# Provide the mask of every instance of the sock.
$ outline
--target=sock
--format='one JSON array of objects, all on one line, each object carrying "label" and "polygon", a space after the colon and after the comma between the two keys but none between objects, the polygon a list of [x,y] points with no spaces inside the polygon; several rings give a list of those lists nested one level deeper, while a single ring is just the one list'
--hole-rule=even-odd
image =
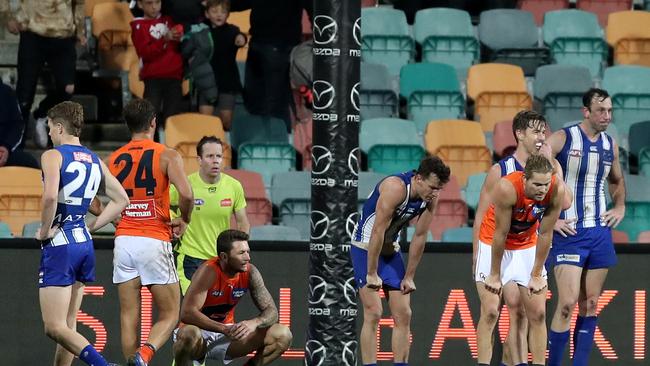
[{"label": "sock", "polygon": [[148,364],[150,363],[156,351],[155,347],[149,343],[144,343],[138,350],[138,351],[145,362]]},{"label": "sock", "polygon": [[97,352],[93,346],[89,344],[84,348],[82,350],[79,355],[80,360],[81,360],[85,363],[90,366],[107,366],[108,364],[106,360]]},{"label": "sock", "polygon": [[569,331],[561,332],[556,332],[550,329],[548,337],[548,348],[549,352],[548,365],[551,366],[560,366],[563,356],[564,350],[568,341],[569,335]]},{"label": "sock", "polygon": [[597,322],[597,316],[589,316],[584,318],[579,329],[577,326],[575,332],[577,334],[576,339],[576,345],[574,350],[573,363],[574,366],[584,366],[588,365],[589,354],[590,354],[593,344],[594,334]]},{"label": "sock", "polygon": [[576,319],[576,323],[575,323],[572,341],[574,351],[575,351],[577,343],[577,337],[579,333],[578,330],[581,329],[585,317],[581,316],[578,315]]}]

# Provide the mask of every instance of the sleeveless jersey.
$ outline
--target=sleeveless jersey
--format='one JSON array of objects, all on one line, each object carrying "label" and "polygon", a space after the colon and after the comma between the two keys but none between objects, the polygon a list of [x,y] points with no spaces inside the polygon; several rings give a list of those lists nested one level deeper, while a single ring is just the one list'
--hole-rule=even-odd
[{"label": "sleeveless jersey", "polygon": [[[411,186],[411,179],[416,173],[412,171],[394,175],[403,181],[406,187],[406,195],[404,201],[399,205],[394,213],[384,236],[384,242],[397,241],[400,230],[409,223],[410,220],[420,215],[425,209],[427,203],[421,199],[410,200]],[[352,237],[353,241],[364,243],[369,243],[371,234],[375,219],[375,214],[376,206],[380,196],[379,187],[383,179],[375,187],[364,204],[360,217],[355,227]]]},{"label": "sleeveless jersey", "polygon": [[[203,265],[209,267],[214,273],[215,277],[212,285],[208,291],[204,303],[201,308],[201,312],[213,320],[221,323],[228,324],[234,323],[234,309],[238,302],[249,289],[249,271],[237,273],[232,277],[228,277],[222,270],[219,264],[219,258],[215,257],[205,262]],[[247,265],[248,269],[251,267]]]},{"label": "sleeveless jersey", "polygon": [[57,206],[53,225],[59,225],[60,230],[51,240],[52,246],[85,242],[92,239],[86,227],[85,219],[89,206],[96,194],[102,181],[102,171],[98,156],[85,147],[77,145],[61,145],[54,148],[61,154],[62,158]]},{"label": "sleeveless jersey", "polygon": [[556,157],[564,171],[564,180],[568,188],[573,192],[574,198],[570,208],[562,212],[560,218],[565,219],[578,219],[571,225],[575,228],[589,228],[606,225],[600,221],[601,215],[606,211],[605,182],[610,171],[614,159],[613,140],[607,133],[601,132],[595,142],[591,142],[582,130],[578,124],[564,129],[566,136],[566,141],[562,149]]},{"label": "sleeveless jersey", "polygon": [[[552,176],[551,184],[548,192],[543,200],[539,201],[526,197],[524,191],[523,172],[519,171],[503,177],[511,182],[517,194],[517,199],[511,215],[510,229],[506,237],[505,249],[512,250],[526,249],[535,245],[537,240],[539,223],[550,203],[552,192],[556,183],[555,175]],[[495,206],[492,202],[482,221],[479,234],[480,241],[491,246],[496,225],[495,218]]]},{"label": "sleeveless jersey", "polygon": [[109,156],[109,170],[121,183],[130,199],[130,203],[122,213],[122,218],[116,230],[115,236],[123,235],[148,237],[164,241],[171,241],[171,231],[168,224],[170,220],[169,201],[169,180],[167,175],[163,173],[160,166],[161,154],[166,150],[165,146],[150,140],[138,140],[130,142]]},{"label": "sleeveless jersey", "polygon": [[515,158],[512,154],[498,161],[501,171],[501,177],[505,176],[516,171],[522,171],[525,169],[521,165]]}]

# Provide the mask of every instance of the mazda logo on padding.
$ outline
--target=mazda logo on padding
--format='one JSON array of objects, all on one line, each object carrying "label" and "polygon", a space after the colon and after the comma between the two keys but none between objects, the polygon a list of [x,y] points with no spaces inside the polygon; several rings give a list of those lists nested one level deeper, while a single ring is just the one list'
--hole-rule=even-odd
[{"label": "mazda logo on padding", "polygon": [[336,39],[338,31],[338,25],[336,21],[331,17],[324,15],[317,15],[313,20],[313,28],[314,30],[313,35],[314,39],[314,43],[318,45],[323,45],[331,43]]},{"label": "mazda logo on padding", "polygon": [[325,297],[327,293],[327,288],[328,284],[321,276],[313,275],[309,275],[309,291],[310,295],[308,301],[311,304],[317,304],[321,302]]},{"label": "mazda logo on padding", "polygon": [[332,105],[336,95],[335,90],[332,84],[327,81],[321,80],[316,80],[313,84],[313,108],[319,110],[328,108]]},{"label": "mazda logo on padding", "polygon": [[326,358],[326,349],[323,344],[316,340],[308,340],[305,345],[305,355],[306,357],[305,361],[305,365],[314,366],[322,366]]},{"label": "mazda logo on padding", "polygon": [[311,240],[318,240],[324,238],[327,234],[329,229],[330,221],[329,217],[323,212],[316,210],[312,210],[310,219],[311,229]]},{"label": "mazda logo on padding", "polygon": [[355,282],[355,278],[351,276],[348,280],[341,284],[343,291],[344,298],[346,299],[349,305],[355,306],[357,305],[356,300],[356,290],[354,286]]},{"label": "mazda logo on padding", "polygon": [[352,240],[354,232],[355,227],[356,227],[359,216],[359,212],[353,212],[347,217],[346,222],[346,233],[350,239],[348,240]]},{"label": "mazda logo on padding", "polygon": [[314,145],[311,152],[312,156],[312,174],[322,174],[328,171],[333,160],[332,152],[327,148],[321,145]]},{"label": "mazda logo on padding", "polygon": [[360,48],[361,44],[361,17],[358,17],[354,23],[353,28],[353,36],[355,41]]},{"label": "mazda logo on padding", "polygon": [[356,359],[358,344],[359,343],[355,340],[343,343],[343,348],[341,356],[343,364],[343,366],[356,366]]},{"label": "mazda logo on padding", "polygon": [[348,158],[348,167],[353,175],[358,177],[359,171],[359,148],[357,147],[350,151]]},{"label": "mazda logo on padding", "polygon": [[351,90],[350,95],[350,100],[352,105],[357,112],[361,111],[360,110],[359,103],[359,89],[360,83],[356,83]]}]

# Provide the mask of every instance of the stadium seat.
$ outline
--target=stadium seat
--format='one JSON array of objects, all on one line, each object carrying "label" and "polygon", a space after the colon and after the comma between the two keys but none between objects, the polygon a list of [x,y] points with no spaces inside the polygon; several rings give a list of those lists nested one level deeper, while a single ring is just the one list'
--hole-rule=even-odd
[{"label": "stadium seat", "polygon": [[513,122],[511,119],[496,123],[494,127],[494,131],[492,136],[493,146],[493,150],[496,157],[501,158],[512,154],[516,148],[517,144],[516,140],[512,131],[512,126]]},{"label": "stadium seat", "polygon": [[473,232],[472,234],[473,229],[470,227],[459,227],[457,228],[450,228],[445,230],[442,234],[442,242],[450,242],[467,243],[471,243],[473,239]]},{"label": "stadium seat", "polygon": [[294,170],[296,163],[296,152],[292,145],[286,143],[246,143],[240,146],[238,152],[238,168],[248,170],[259,172],[262,176],[266,187],[270,188],[273,173]]},{"label": "stadium seat", "polygon": [[271,202],[266,193],[264,182],[261,175],[255,172],[235,169],[224,170],[224,173],[238,180],[242,185],[244,192],[247,205],[246,212],[248,218],[251,226],[257,226],[271,224],[273,213]]},{"label": "stadium seat", "polygon": [[465,185],[464,192],[465,202],[467,203],[468,207],[475,211],[477,208],[479,201],[480,193],[484,182],[487,176],[487,173],[476,173],[468,177],[466,187]]},{"label": "stadium seat", "polygon": [[628,234],[624,231],[612,229],[612,239],[615,245],[616,244],[625,244],[629,243],[629,238]]},{"label": "stadium seat", "polygon": [[301,200],[310,199],[311,195],[311,176],[310,172],[304,171],[290,171],[286,172],[280,172],[273,174],[271,182],[270,193],[272,203],[279,208],[285,200]]},{"label": "stadium seat", "polygon": [[244,113],[235,114],[230,131],[230,140],[233,150],[238,151],[241,145],[245,143],[288,143],[289,141],[285,122],[278,118],[255,115]]},{"label": "stadium seat", "polygon": [[361,120],[373,118],[388,117],[398,117],[399,102],[397,94],[393,88],[393,84],[392,77],[389,73],[388,69],[385,65],[361,62],[361,87],[359,95],[360,109]]},{"label": "stadium seat", "polygon": [[[231,12],[229,17],[228,22],[239,27],[240,31],[246,36],[247,40],[250,40],[250,18],[251,10],[245,10],[243,11]],[[248,46],[249,48],[248,41],[245,46],[239,48],[236,57],[237,61],[246,61],[248,52]]]},{"label": "stadium seat", "polygon": [[650,150],[650,121],[644,121],[635,123],[630,126],[629,141],[629,157],[631,162],[635,166],[640,167],[640,156],[641,150],[645,148]]},{"label": "stadium seat", "polygon": [[474,119],[480,121],[483,131],[493,131],[495,124],[501,121],[511,119],[521,110],[532,108],[532,101],[527,89],[526,83],[522,69],[518,66],[503,64],[488,63],[474,65],[469,69],[467,83],[467,96],[474,101]]},{"label": "stadium seat", "polygon": [[465,103],[456,74],[454,67],[440,63],[418,63],[405,65],[400,71],[400,95],[407,100],[407,114],[409,119],[415,122],[419,132],[422,134],[430,120],[464,118],[464,109]]},{"label": "stadium seat", "polygon": [[611,94],[614,113],[612,119],[613,123],[617,125],[618,131],[620,135],[620,145],[627,147],[630,126],[634,123],[647,120],[650,112],[650,67],[637,66],[633,65],[620,65],[607,68],[605,71],[602,82],[602,87]]},{"label": "stadium seat", "polygon": [[165,126],[165,141],[166,145],[177,150],[183,158],[185,171],[188,175],[194,172],[198,171],[198,162],[196,152],[196,145],[203,136],[209,136],[213,135],[220,139],[223,143],[223,157],[222,168],[232,167],[232,154],[230,145],[227,143],[221,121],[218,117],[195,113],[183,113],[168,117]]},{"label": "stadium seat", "polygon": [[626,199],[626,209],[625,216],[617,228],[619,230],[625,231],[628,235],[631,241],[635,241],[639,233],[643,231],[650,230],[650,190],[647,189],[650,187],[650,178],[637,175],[625,175]]},{"label": "stadium seat", "polygon": [[554,63],[580,66],[584,66],[588,68],[592,77],[601,77],[607,58],[608,48],[604,39],[603,31],[599,24],[595,14],[575,9],[549,11],[545,16],[542,30],[544,43],[550,48],[551,57]]},{"label": "stadium seat", "polygon": [[553,131],[561,129],[565,122],[570,121],[578,120],[582,118],[582,96],[592,85],[592,79],[589,70],[585,67],[580,66],[555,64],[553,65],[546,65],[538,68],[535,76],[534,87],[534,96],[539,102],[542,107],[542,111]]},{"label": "stadium seat", "polygon": [[412,121],[407,120],[386,118],[362,120],[360,131],[359,140],[360,148],[368,155],[368,167],[370,171],[388,174],[392,174],[417,168],[424,154],[424,150],[420,143],[421,139],[418,135],[415,125]]},{"label": "stadium seat", "polygon": [[128,71],[132,64],[138,60],[136,52],[131,39],[131,32],[130,23],[133,19],[128,3],[122,2],[106,2],[97,4],[93,7],[92,20],[91,18],[93,36],[97,39],[98,57],[99,65],[100,69],[123,71]]},{"label": "stadium seat", "polygon": [[[448,229],[460,227],[467,224],[468,216],[468,208],[462,197],[459,181],[456,176],[452,175],[449,182],[444,186],[439,195],[436,208],[432,222],[429,228],[435,240],[440,240],[443,232]],[[452,172],[454,171],[452,166]]]},{"label": "stadium seat", "polygon": [[431,8],[418,11],[415,16],[415,22],[413,28],[415,40],[422,46],[422,62],[434,62],[443,63],[454,66],[460,75],[466,75],[467,69],[473,64],[479,60],[480,47],[474,32],[469,13],[463,10],[447,8]]},{"label": "stadium seat", "polygon": [[639,152],[638,163],[638,173],[646,177],[650,178],[650,147],[644,147],[646,148],[642,148]]},{"label": "stadium seat", "polygon": [[[0,182],[0,222],[6,223],[10,228],[14,236],[19,236],[25,223],[40,220],[41,216],[41,199],[43,187],[41,171],[38,169],[11,166],[9,167],[0,167],[0,177],[4,177]],[[5,177],[11,177],[9,180]]]},{"label": "stadium seat", "polygon": [[650,244],[650,231],[643,231],[641,232],[640,232],[637,238],[636,242],[643,244]]},{"label": "stadium seat", "polygon": [[251,240],[262,241],[299,241],[303,239],[299,230],[293,227],[286,226],[282,225],[265,225],[259,226],[251,227],[250,232],[250,236]]},{"label": "stadium seat", "polygon": [[459,184],[464,186],[469,176],[476,173],[485,172],[489,169],[492,163],[492,159],[491,154],[485,143],[485,137],[479,124],[473,121],[455,120],[445,120],[443,121],[433,121],[428,124],[425,135],[425,148],[430,153],[439,156],[446,164],[450,166],[451,170],[457,179]]},{"label": "stadium seat", "polygon": [[[8,224],[5,223],[0,221],[0,239],[12,238],[13,236],[11,229]],[[40,226],[40,221],[39,224]]]},{"label": "stadium seat", "polygon": [[606,31],[607,41],[614,50],[614,64],[633,64],[637,65],[650,66],[650,26],[650,12],[644,11],[619,11],[621,12],[610,13]]},{"label": "stadium seat", "polygon": [[569,8],[570,2],[569,0],[517,0],[517,6],[520,10],[527,11],[533,14],[535,20],[536,26],[542,26],[543,22],[544,16],[547,12],[555,10],[565,9]]},{"label": "stadium seat", "polygon": [[311,199],[305,199],[303,200],[290,200],[286,201],[280,206],[279,213],[280,221],[281,225],[289,226],[296,228],[300,233],[301,240],[310,240]]},{"label": "stadium seat", "polygon": [[24,223],[22,231],[21,236],[25,238],[35,238],[41,226],[41,222],[39,221],[32,221],[34,222]]},{"label": "stadium seat", "polygon": [[576,7],[579,9],[596,14],[599,22],[602,27],[606,27],[608,24],[608,15],[614,12],[623,11],[632,9],[633,0],[577,0]]},{"label": "stadium seat", "polygon": [[[377,63],[383,64],[387,66],[390,73],[395,76],[399,75],[401,67],[411,61],[414,55],[414,41],[411,37],[404,12],[386,7],[370,7],[366,8],[362,8],[361,47],[362,60],[366,62]],[[318,22],[317,18],[313,22]]]},{"label": "stadium seat", "polygon": [[491,62],[515,64],[521,67],[525,75],[530,76],[534,75],[536,68],[549,62],[549,50],[539,46],[538,31],[532,13],[516,9],[493,9],[481,12],[478,32],[480,41],[486,51],[483,55],[485,59]]},{"label": "stadium seat", "polygon": [[[372,172],[368,172],[362,171],[359,173],[358,188],[358,210],[361,211],[363,205],[368,198],[371,193],[378,183],[388,175],[379,173]],[[392,174],[397,172],[393,172]]]},{"label": "stadium seat", "polygon": [[[414,235],[416,230],[415,226],[407,226],[406,229],[406,241],[410,243]],[[436,241],[430,231],[427,231],[426,242],[429,243],[434,242]]]}]

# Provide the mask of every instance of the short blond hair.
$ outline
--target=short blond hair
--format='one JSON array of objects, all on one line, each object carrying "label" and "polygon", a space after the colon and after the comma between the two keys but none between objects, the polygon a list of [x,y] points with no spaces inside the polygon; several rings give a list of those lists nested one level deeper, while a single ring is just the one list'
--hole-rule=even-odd
[{"label": "short blond hair", "polygon": [[78,137],[80,137],[84,122],[83,107],[78,103],[70,101],[64,101],[51,108],[47,113],[47,117],[54,123],[60,123],[68,134]]}]

